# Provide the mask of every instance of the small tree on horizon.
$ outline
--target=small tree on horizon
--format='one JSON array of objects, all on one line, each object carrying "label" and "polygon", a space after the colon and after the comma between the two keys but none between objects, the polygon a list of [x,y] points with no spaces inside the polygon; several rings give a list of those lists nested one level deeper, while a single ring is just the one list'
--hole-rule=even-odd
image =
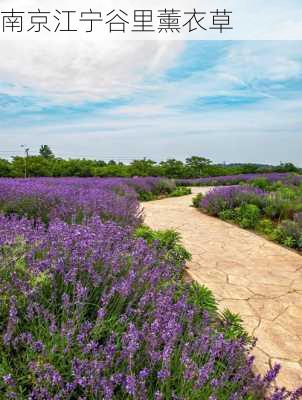
[{"label": "small tree on horizon", "polygon": [[186,165],[188,168],[188,169],[192,171],[194,177],[199,177],[203,175],[203,173],[204,169],[210,165],[211,165],[212,161],[204,157],[197,156],[193,156],[189,158],[186,158]]},{"label": "small tree on horizon", "polygon": [[54,155],[52,151],[48,145],[41,145],[39,152],[40,156],[41,156],[46,159],[50,159],[54,158]]}]

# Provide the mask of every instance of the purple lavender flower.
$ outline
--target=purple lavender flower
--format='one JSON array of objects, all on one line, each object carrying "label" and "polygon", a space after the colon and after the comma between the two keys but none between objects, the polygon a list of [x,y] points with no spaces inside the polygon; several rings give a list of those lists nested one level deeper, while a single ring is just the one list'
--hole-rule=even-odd
[{"label": "purple lavender flower", "polygon": [[4,375],[3,378],[4,383],[7,385],[13,386],[14,385],[14,381],[11,374],[6,374],[8,375]]}]

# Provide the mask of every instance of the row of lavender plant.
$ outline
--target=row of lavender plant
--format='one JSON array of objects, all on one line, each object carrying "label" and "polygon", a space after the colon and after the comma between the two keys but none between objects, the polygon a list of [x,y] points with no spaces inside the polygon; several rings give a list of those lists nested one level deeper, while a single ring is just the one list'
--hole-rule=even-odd
[{"label": "row of lavender plant", "polygon": [[206,177],[194,179],[180,179],[176,180],[177,185],[182,186],[224,186],[237,185],[241,183],[248,183],[256,179],[263,178],[267,179],[271,183],[280,181],[287,184],[291,184],[298,185],[302,180],[302,176],[293,174],[285,173],[261,173],[256,174],[245,174],[224,176],[214,177]]},{"label": "row of lavender plant", "polygon": [[16,214],[48,223],[55,218],[59,218],[65,221],[82,223],[94,215],[98,215],[104,220],[114,220],[122,224],[134,226],[141,223],[141,218],[138,199],[147,197],[170,193],[175,187],[175,183],[159,178],[135,178],[131,179],[115,178],[102,179],[96,178],[66,178],[62,179],[48,178],[38,178],[34,179],[0,179],[0,211],[7,215]]},{"label": "row of lavender plant", "polygon": [[[255,230],[271,239],[288,247],[295,248],[302,251],[302,185],[291,185],[287,186],[279,182],[272,185],[266,181],[260,180],[254,180],[251,186],[234,186],[215,188],[204,196],[199,196],[194,199],[194,205],[212,215],[217,216],[224,220],[231,221],[238,223],[241,227]],[[255,186],[258,185],[267,189],[265,190]]]},{"label": "row of lavender plant", "polygon": [[253,358],[249,354],[251,346],[244,336],[234,335],[225,322],[218,318],[213,308],[205,305],[202,288],[183,283],[182,278],[185,260],[172,251],[168,257],[164,247],[133,235],[133,229],[140,221],[137,211],[137,199],[128,187],[118,185],[113,188],[110,182],[104,181],[102,190],[110,190],[113,211],[125,197],[130,210],[122,224],[100,218],[98,205],[93,195],[102,196],[97,180],[47,181],[38,180],[27,183],[17,181],[3,182],[8,192],[1,191],[2,205],[6,200],[31,199],[31,193],[54,210],[71,207],[87,192],[91,203],[80,203],[93,211],[83,224],[77,224],[75,220],[64,222],[66,214],[59,211],[50,214],[47,226],[38,219],[33,220],[11,215],[0,215],[0,388],[1,398],[23,400],[108,399],[163,399],[258,400],[262,399],[279,400],[301,398],[302,388],[290,394],[284,389],[271,389],[280,366],[276,364],[263,378],[253,373]]}]

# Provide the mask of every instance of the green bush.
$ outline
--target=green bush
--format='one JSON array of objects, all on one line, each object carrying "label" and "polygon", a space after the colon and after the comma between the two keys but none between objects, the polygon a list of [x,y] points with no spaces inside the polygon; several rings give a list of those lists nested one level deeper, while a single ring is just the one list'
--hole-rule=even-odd
[{"label": "green bush", "polygon": [[283,188],[284,186],[284,185],[281,181],[277,181],[277,182],[272,183],[269,190],[272,191],[276,191]]},{"label": "green bush", "polygon": [[225,221],[231,221],[236,219],[236,214],[235,210],[229,209],[221,211],[218,215],[219,217],[219,218]]},{"label": "green bush", "polygon": [[283,186],[278,190],[278,194],[281,195],[282,198],[288,200],[295,200],[297,197],[298,193],[296,189],[293,187]]},{"label": "green bush", "polygon": [[274,230],[274,225],[272,221],[268,219],[262,219],[258,224],[256,228],[257,228],[258,231],[265,234],[266,235],[271,235]]},{"label": "green bush", "polygon": [[257,178],[251,181],[251,186],[256,187],[268,192],[274,192],[278,190],[282,189],[285,187],[282,181],[272,182],[274,183],[268,181],[268,179],[264,177],[263,178],[259,177],[261,178]]},{"label": "green bush", "polygon": [[177,189],[175,181],[170,179],[160,179],[156,185],[155,190],[155,194],[160,195],[166,194],[170,194]]},{"label": "green bush", "polygon": [[271,185],[270,184],[267,178],[263,177],[264,178],[258,178],[251,181],[251,185],[254,187],[256,187],[266,191],[269,190]]},{"label": "green bush", "polygon": [[189,298],[190,302],[196,305],[201,309],[205,310],[209,313],[212,314],[217,312],[217,303],[213,294],[212,291],[205,286],[200,286],[198,283],[194,282],[190,285]]},{"label": "green bush", "polygon": [[291,192],[282,192],[278,191],[267,198],[267,203],[264,209],[264,213],[268,218],[272,220],[276,220],[291,219],[297,210],[298,203],[288,196]]},{"label": "green bush", "polygon": [[244,204],[237,208],[235,209],[236,215],[236,219],[241,227],[247,229],[254,229],[259,222],[260,221],[261,213],[259,207],[253,204]]},{"label": "green bush", "polygon": [[295,239],[294,238],[289,236],[290,237],[286,237],[282,242],[283,245],[290,248],[294,248],[297,247],[297,243]]},{"label": "green bush", "polygon": [[272,233],[271,238],[276,241],[288,247],[293,248],[302,249],[302,224],[298,222],[289,220],[286,220],[281,223],[278,226]]},{"label": "green bush", "polygon": [[139,195],[139,200],[142,201],[151,201],[155,199],[156,197],[152,192],[148,192],[142,191],[138,193]]},{"label": "green bush", "polygon": [[179,233],[173,230],[160,230],[156,231],[146,226],[142,226],[137,228],[134,234],[136,238],[143,238],[151,246],[155,246],[158,248],[165,250],[166,256],[168,259],[178,263],[182,265],[184,261],[191,259],[191,255],[180,243],[181,238]]},{"label": "green bush", "polygon": [[198,193],[193,199],[192,201],[193,207],[198,208],[199,208],[200,203],[203,197],[204,197],[202,193]]},{"label": "green bush", "polygon": [[302,213],[302,197],[296,205],[295,204],[294,210],[295,208],[294,212],[295,210],[294,214],[301,213]]},{"label": "green bush", "polygon": [[229,309],[226,309],[222,312],[221,317],[223,331],[226,337],[230,339],[238,339],[240,338],[247,342],[252,340],[252,339],[248,334],[244,328],[242,324],[243,324],[243,321],[239,314],[235,314],[230,311]]},{"label": "green bush", "polygon": [[274,241],[281,243],[282,239],[282,232],[279,226],[277,226],[271,233],[270,238]]},{"label": "green bush", "polygon": [[169,197],[179,197],[191,194],[192,192],[190,188],[186,187],[177,187],[174,191],[169,194]]},{"label": "green bush", "polygon": [[160,179],[155,185],[153,191],[145,191],[141,189],[137,184],[134,188],[138,194],[140,201],[150,201],[155,200],[158,198],[167,196],[170,197],[176,197],[192,193],[190,189],[183,187],[176,187],[175,180],[165,179]]},{"label": "green bush", "polygon": [[287,221],[283,221],[280,225],[280,228],[284,234],[285,236],[289,236],[295,238],[293,239],[298,240],[299,239],[302,232],[302,226],[298,223],[294,221],[289,220],[285,220]]}]

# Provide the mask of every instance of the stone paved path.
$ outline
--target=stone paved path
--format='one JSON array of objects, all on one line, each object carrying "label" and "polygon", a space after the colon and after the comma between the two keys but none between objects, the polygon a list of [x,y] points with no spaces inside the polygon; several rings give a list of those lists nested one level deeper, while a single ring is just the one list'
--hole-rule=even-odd
[{"label": "stone paved path", "polygon": [[[277,361],[282,363],[283,367],[277,384],[285,385],[290,389],[302,384],[302,256],[266,240],[258,236],[217,219],[204,215],[194,208],[190,207],[193,195],[178,198],[170,198],[143,204],[146,224],[155,229],[174,228],[182,235],[184,245],[192,255],[192,260],[188,265],[188,272],[192,278],[202,284],[206,284],[214,293],[220,304],[221,309],[228,308],[232,311],[241,315],[247,330],[258,338],[255,354],[257,360],[256,365],[259,372],[263,372],[271,364]],[[192,188],[192,193],[205,192],[210,188]]]}]

